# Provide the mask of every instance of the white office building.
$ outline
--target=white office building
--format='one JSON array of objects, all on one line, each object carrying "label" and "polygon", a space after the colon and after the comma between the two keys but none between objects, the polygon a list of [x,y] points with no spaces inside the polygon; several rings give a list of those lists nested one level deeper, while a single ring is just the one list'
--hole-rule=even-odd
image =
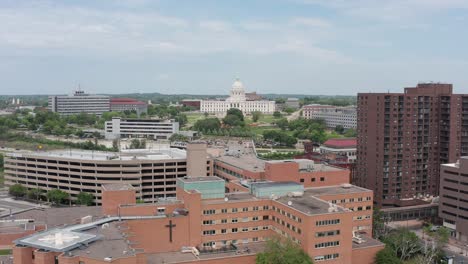
[{"label": "white office building", "polygon": [[312,104],[314,105],[308,105],[303,107],[303,117],[307,119],[323,119],[325,122],[327,127],[334,128],[339,125],[343,126],[343,128],[348,129],[353,128],[354,130],[357,126],[357,114],[355,106],[343,107],[324,105]]},{"label": "white office building", "polygon": [[236,108],[240,110],[245,114],[249,114],[255,111],[258,111],[267,114],[272,114],[275,110],[275,102],[266,100],[247,100],[246,97],[244,87],[241,81],[238,78],[233,84],[230,92],[230,96],[225,100],[202,100],[201,102],[200,111],[208,113],[221,115],[225,115],[227,111],[231,108]]},{"label": "white office building", "polygon": [[99,115],[102,115],[102,113],[110,111],[110,97],[102,95],[93,95],[87,94],[80,90],[77,90],[73,95],[55,96],[48,96],[48,107],[49,111],[58,113],[61,115],[70,115],[83,113]]},{"label": "white office building", "polygon": [[178,133],[179,129],[179,123],[172,120],[146,119],[123,119],[119,117],[115,117],[110,121],[105,122],[105,139],[132,138],[145,138],[157,140],[158,139],[169,139],[173,134]]}]

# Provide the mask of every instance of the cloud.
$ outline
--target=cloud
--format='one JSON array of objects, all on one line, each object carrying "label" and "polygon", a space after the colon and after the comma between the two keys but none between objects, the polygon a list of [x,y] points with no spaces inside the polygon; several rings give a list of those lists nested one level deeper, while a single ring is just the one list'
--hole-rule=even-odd
[{"label": "cloud", "polygon": [[289,22],[294,26],[298,26],[315,27],[327,27],[331,26],[331,23],[323,19],[316,18],[302,17],[297,17],[293,19]]},{"label": "cloud", "polygon": [[201,21],[199,24],[199,25],[202,30],[207,30],[215,32],[226,32],[230,30],[230,26],[226,23],[222,21]]}]

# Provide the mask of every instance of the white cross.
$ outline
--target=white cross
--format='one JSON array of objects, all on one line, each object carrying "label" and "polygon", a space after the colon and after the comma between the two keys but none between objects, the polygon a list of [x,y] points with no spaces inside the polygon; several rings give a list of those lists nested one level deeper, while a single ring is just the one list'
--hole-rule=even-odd
[{"label": "white cross", "polygon": [[59,232],[57,232],[57,233],[46,236],[37,240],[45,242],[49,244],[53,244],[56,247],[60,247],[62,246],[64,242],[69,242],[74,240],[75,239],[79,238],[80,237],[75,235]]}]

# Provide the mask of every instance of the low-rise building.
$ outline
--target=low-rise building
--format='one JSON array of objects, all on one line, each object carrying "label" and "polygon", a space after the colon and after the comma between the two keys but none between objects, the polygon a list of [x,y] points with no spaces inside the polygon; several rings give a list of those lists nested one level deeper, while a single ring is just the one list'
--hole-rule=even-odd
[{"label": "low-rise building", "polygon": [[285,102],[285,107],[288,108],[295,109],[299,109],[300,107],[300,102],[298,98],[287,98],[287,100]]},{"label": "low-rise building", "polygon": [[355,106],[342,107],[326,105],[313,104],[311,105],[307,105],[303,107],[303,117],[307,119],[320,119],[324,120],[326,125],[330,128],[334,128],[337,126],[341,126],[346,129],[355,128],[357,127],[357,110]]},{"label": "low-rise building", "polygon": [[160,139],[168,139],[174,134],[179,132],[179,123],[173,120],[147,119],[141,119],[125,118],[115,117],[110,121],[105,121],[105,139],[132,138],[146,138],[155,140]]},{"label": "low-rise building", "polygon": [[[356,147],[357,143],[356,138],[337,138],[333,139],[329,139],[320,146],[320,153],[326,156],[345,156],[350,163],[354,163],[356,160]],[[333,157],[329,158],[333,160]]]},{"label": "low-rise building", "polygon": [[76,150],[67,150],[47,152],[15,153],[8,153],[5,158],[5,185],[10,186],[18,183],[29,189],[39,189],[45,191],[57,189],[67,192],[73,201],[81,191],[93,194],[95,204],[101,204],[102,195],[101,190],[102,185],[112,183],[127,183],[132,185],[137,192],[138,199],[147,202],[153,202],[163,198],[174,198],[176,194],[176,179],[190,175],[198,175],[203,176],[212,175],[212,160],[207,156],[205,144],[189,144],[187,151],[174,148],[163,148],[151,150],[127,150],[119,152],[107,152]]},{"label": "low-rise building", "polygon": [[468,188],[467,190],[468,182],[468,158],[466,155],[465,157],[461,157],[457,163],[443,164],[441,166],[440,172],[439,215],[443,220],[443,225],[451,230],[451,235],[455,238],[464,242],[464,243],[468,242]]},{"label": "low-rise building", "polygon": [[[206,264],[239,263],[255,264],[256,253],[264,251],[266,240],[274,236],[288,238],[296,243],[316,262],[336,264],[341,263],[358,264],[369,264],[374,263],[375,254],[384,247],[383,243],[370,238],[371,229],[359,231],[361,225],[372,225],[372,191],[349,185],[339,185],[322,188],[305,188],[302,192],[274,197],[261,197],[248,192],[225,193],[224,181],[217,177],[204,177],[177,178],[177,200],[169,201],[161,201],[151,204],[135,204],[136,193],[132,186],[123,184],[105,185],[102,190],[103,194],[102,218],[82,222],[78,224],[52,229],[14,240],[13,256],[16,264],[32,263],[36,264],[51,263],[68,264],[89,263],[102,264],[111,262],[135,264],[166,263],[189,263]],[[269,190],[282,189],[285,183],[277,183],[268,185]]]},{"label": "low-rise building", "polygon": [[147,113],[147,111],[148,105],[144,102],[140,101],[130,98],[113,98],[111,99],[110,100],[110,110],[113,111],[121,112],[128,111],[135,111],[139,115],[143,113]]},{"label": "low-rise building", "polygon": [[55,112],[61,115],[71,115],[83,113],[99,115],[110,110],[110,97],[103,95],[93,95],[87,94],[83,91],[79,90],[72,95],[56,96],[48,96],[48,111]]}]

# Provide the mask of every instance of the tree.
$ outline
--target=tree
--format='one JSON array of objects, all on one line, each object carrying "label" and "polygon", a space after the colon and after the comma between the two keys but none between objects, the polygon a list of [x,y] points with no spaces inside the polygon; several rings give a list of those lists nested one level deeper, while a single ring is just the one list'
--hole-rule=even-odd
[{"label": "tree", "polygon": [[172,142],[179,141],[188,141],[188,137],[185,136],[180,134],[174,133],[176,134],[170,135],[172,136],[168,139]]},{"label": "tree", "polygon": [[131,149],[142,149],[146,148],[146,140],[134,139],[132,139],[129,147]]},{"label": "tree", "polygon": [[244,116],[241,110],[240,110],[236,108],[230,108],[228,111],[227,109],[226,116],[230,115],[234,115],[238,117],[241,121],[244,121]]},{"label": "tree", "polygon": [[207,119],[203,119],[197,120],[193,127],[196,130],[205,132],[211,130],[219,130],[221,126],[221,124],[218,118],[205,118]]},{"label": "tree", "polygon": [[58,189],[53,189],[49,191],[48,191],[46,195],[48,200],[58,205],[62,203],[69,198],[69,194],[65,192]]},{"label": "tree", "polygon": [[252,120],[253,122],[257,122],[261,117],[262,116],[262,112],[258,111],[254,111],[250,114],[252,115]]},{"label": "tree", "polygon": [[290,239],[282,239],[278,237],[274,237],[268,241],[264,252],[256,254],[256,263],[259,264],[312,264],[313,262],[309,255],[297,244]]},{"label": "tree", "polygon": [[9,194],[17,198],[20,197],[24,197],[22,196],[26,195],[27,190],[26,187],[25,187],[20,184],[15,184],[11,186],[10,186],[9,190]]},{"label": "tree", "polygon": [[345,137],[356,137],[357,135],[357,133],[355,129],[350,129],[352,128],[348,129],[347,129],[344,134]]},{"label": "tree", "polygon": [[421,247],[419,239],[415,233],[408,230],[404,228],[400,228],[391,233],[386,237],[384,238],[384,242],[395,252],[399,259],[403,261],[411,258],[415,256],[420,253]]},{"label": "tree", "polygon": [[282,130],[285,130],[288,126],[289,124],[287,119],[286,118],[282,118],[280,119],[275,122],[278,127]]},{"label": "tree", "polygon": [[89,206],[93,204],[94,200],[94,196],[90,193],[84,192],[80,192],[77,196],[77,202],[78,204],[83,205]]},{"label": "tree", "polygon": [[187,125],[188,120],[187,116],[184,114],[180,114],[175,117],[175,121],[177,121],[178,122],[180,127],[183,127],[186,123]]},{"label": "tree", "polygon": [[31,199],[36,200],[40,200],[43,194],[43,191],[41,189],[35,188],[30,190],[27,193],[28,198]]},{"label": "tree", "polygon": [[118,139],[114,139],[112,142],[112,147],[114,151],[119,151],[120,147],[119,141]]},{"label": "tree", "polygon": [[4,158],[3,154],[0,153],[0,170],[3,170],[4,166]]},{"label": "tree", "polygon": [[401,264],[402,262],[397,256],[393,250],[389,247],[387,245],[384,249],[379,251],[376,255],[375,263],[378,264]]},{"label": "tree", "polygon": [[373,229],[372,227],[373,233],[373,237],[377,239],[379,239],[384,236],[386,235],[386,231],[384,215],[382,211],[380,209],[376,208],[374,208],[373,215]]},{"label": "tree", "polygon": [[282,116],[282,114],[278,111],[274,111],[273,116],[273,117],[277,118],[281,118]]},{"label": "tree", "polygon": [[290,114],[296,111],[294,110],[296,109],[288,107],[284,109],[284,112],[288,113],[286,114]]},{"label": "tree", "polygon": [[345,130],[343,126],[341,125],[337,125],[335,128],[335,132],[340,133],[338,134],[343,134]]},{"label": "tree", "polygon": [[225,115],[227,116],[223,118],[223,124],[230,127],[234,127],[243,126],[244,124],[243,120],[240,119],[238,115],[228,114],[230,115]]},{"label": "tree", "polygon": [[206,119],[209,115],[209,113],[205,112],[204,111],[204,116]]}]

